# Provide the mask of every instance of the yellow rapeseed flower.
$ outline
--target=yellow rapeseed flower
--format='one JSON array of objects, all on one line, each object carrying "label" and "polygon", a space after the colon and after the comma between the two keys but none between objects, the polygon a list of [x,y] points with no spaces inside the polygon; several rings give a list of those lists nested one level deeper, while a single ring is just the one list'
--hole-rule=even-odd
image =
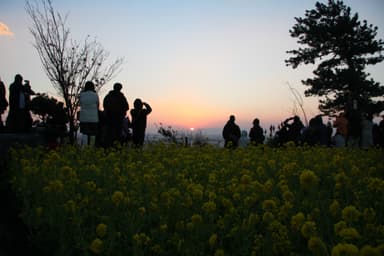
[{"label": "yellow rapeseed flower", "polygon": [[297,214],[291,217],[291,228],[294,230],[298,231],[300,230],[302,226],[305,221],[305,216],[302,212],[298,212]]},{"label": "yellow rapeseed flower", "polygon": [[159,255],[164,254],[164,250],[162,249],[161,245],[157,244],[155,244],[151,249],[155,255]]},{"label": "yellow rapeseed flower", "polygon": [[332,256],[358,256],[359,252],[359,250],[355,245],[351,244],[344,243],[340,243],[338,244],[332,248],[331,255]]},{"label": "yellow rapeseed flower", "polygon": [[302,225],[301,230],[301,234],[306,238],[310,238],[312,236],[316,235],[316,223],[312,221],[307,221]]},{"label": "yellow rapeseed flower", "polygon": [[69,166],[64,166],[61,168],[61,172],[65,178],[76,178],[76,176],[77,176],[75,171]]},{"label": "yellow rapeseed flower", "polygon": [[360,238],[360,236],[358,232],[355,228],[344,228],[337,234],[345,240],[352,240]]},{"label": "yellow rapeseed flower", "polygon": [[209,245],[212,247],[214,247],[216,245],[218,237],[216,233],[215,233],[211,235],[208,241]]},{"label": "yellow rapeseed flower", "polygon": [[255,225],[260,221],[260,217],[255,213],[251,213],[248,218],[248,222],[247,224],[251,227]]},{"label": "yellow rapeseed flower", "polygon": [[72,213],[76,211],[77,207],[76,202],[72,200],[68,200],[64,205],[65,210],[69,211],[67,212],[72,212]]},{"label": "yellow rapeseed flower", "polygon": [[59,192],[63,191],[64,186],[61,180],[55,179],[57,180],[50,181],[49,183],[50,191],[55,192]]},{"label": "yellow rapeseed flower", "polygon": [[275,210],[277,206],[276,207],[276,202],[273,200],[264,200],[262,204],[262,209],[265,211],[269,211],[273,212]]},{"label": "yellow rapeseed flower", "polygon": [[185,229],[185,225],[184,221],[178,221],[175,225],[175,229],[178,231],[183,231]]},{"label": "yellow rapeseed flower", "polygon": [[340,205],[338,201],[336,200],[335,200],[330,204],[329,209],[330,212],[333,217],[336,217],[340,210]]},{"label": "yellow rapeseed flower", "polygon": [[119,191],[115,191],[112,195],[111,198],[112,202],[117,206],[120,204],[123,199],[124,195],[123,196],[123,192]]},{"label": "yellow rapeseed flower", "polygon": [[146,212],[146,208],[144,207],[140,207],[138,208],[140,215],[142,215],[143,216]]},{"label": "yellow rapeseed flower", "polygon": [[305,170],[300,174],[299,181],[300,179],[300,184],[303,189],[307,190],[317,186],[319,179],[313,171],[309,170]]},{"label": "yellow rapeseed flower", "polygon": [[101,238],[105,236],[107,232],[107,225],[103,223],[101,223],[97,225],[96,230],[96,234],[99,235],[97,236]]},{"label": "yellow rapeseed flower", "polygon": [[283,193],[283,198],[284,200],[292,203],[293,202],[295,198],[293,193],[287,189],[287,191],[286,189]]},{"label": "yellow rapeseed flower", "polygon": [[224,250],[222,249],[217,249],[215,252],[214,256],[224,256],[225,254],[224,255]]},{"label": "yellow rapeseed flower", "polygon": [[336,235],[339,235],[340,231],[347,227],[347,226],[346,222],[342,221],[337,222],[339,223],[334,224],[334,231]]},{"label": "yellow rapeseed flower", "polygon": [[159,228],[160,228],[161,231],[166,231],[168,229],[168,225],[166,224],[161,224]]},{"label": "yellow rapeseed flower", "polygon": [[132,236],[134,242],[139,246],[147,246],[151,240],[150,237],[149,237],[144,233],[137,233],[133,235],[133,238]]},{"label": "yellow rapeseed flower", "polygon": [[262,219],[263,222],[265,223],[269,223],[274,220],[275,217],[274,217],[273,213],[272,213],[268,211],[264,213]]},{"label": "yellow rapeseed flower", "polygon": [[86,189],[92,192],[95,191],[97,186],[95,182],[93,181],[87,181],[86,183],[85,181],[84,187],[85,185]]},{"label": "yellow rapeseed flower", "polygon": [[240,180],[241,184],[247,185],[251,183],[252,179],[251,176],[250,176],[246,174],[245,174],[241,176]]},{"label": "yellow rapeseed flower", "polygon": [[264,187],[263,188],[265,193],[271,193],[274,187],[274,185],[273,180],[269,179],[264,183]]},{"label": "yellow rapeseed flower", "polygon": [[201,189],[197,188],[196,188],[192,190],[192,195],[195,200],[201,200],[203,197],[203,191]]},{"label": "yellow rapeseed flower", "polygon": [[342,219],[348,222],[349,223],[357,222],[358,221],[361,214],[360,213],[356,208],[355,206],[351,205],[346,207],[342,210]]},{"label": "yellow rapeseed flower", "polygon": [[376,219],[376,213],[374,209],[372,208],[365,208],[363,212],[364,220],[364,222],[369,223],[374,223]]},{"label": "yellow rapeseed flower", "polygon": [[37,207],[35,210],[36,215],[37,217],[41,217],[41,216],[43,212],[43,207]]},{"label": "yellow rapeseed flower", "polygon": [[212,201],[207,201],[209,202],[205,202],[202,206],[202,208],[205,212],[210,213],[214,212],[216,209],[216,204]]},{"label": "yellow rapeseed flower", "polygon": [[196,224],[201,223],[203,219],[202,220],[202,216],[198,214],[193,214],[195,215],[192,215],[191,219],[192,223]]},{"label": "yellow rapeseed flower", "polygon": [[308,249],[312,252],[313,255],[323,256],[324,255],[328,255],[327,248],[323,241],[318,237],[311,237],[308,241],[307,245]]},{"label": "yellow rapeseed flower", "polygon": [[214,183],[217,181],[216,174],[214,173],[210,173],[208,177],[208,179],[209,183],[213,184]]},{"label": "yellow rapeseed flower", "polygon": [[366,245],[361,248],[359,256],[382,256],[383,254],[382,255],[378,248],[375,248],[369,245]]},{"label": "yellow rapeseed flower", "polygon": [[89,247],[89,250],[95,254],[101,254],[101,253],[103,249],[103,241],[101,239],[97,238],[95,239],[91,242],[91,243]]}]

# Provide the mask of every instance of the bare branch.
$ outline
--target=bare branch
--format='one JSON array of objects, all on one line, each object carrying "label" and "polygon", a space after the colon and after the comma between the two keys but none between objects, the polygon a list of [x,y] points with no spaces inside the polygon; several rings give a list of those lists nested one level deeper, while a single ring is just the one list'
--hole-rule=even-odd
[{"label": "bare branch", "polygon": [[34,38],[34,46],[37,51],[46,74],[50,80],[53,86],[64,99],[67,110],[68,119],[70,120],[70,127],[73,131],[77,112],[79,105],[79,96],[84,86],[86,81],[94,81],[97,86],[97,90],[100,90],[103,85],[112,79],[122,65],[122,59],[118,58],[110,65],[105,64],[109,54],[96,40],[89,40],[89,35],[81,44],[70,38],[70,30],[66,24],[68,16],[67,14],[63,16],[58,12],[55,11],[51,0],[27,0],[25,9],[32,21],[30,31]]},{"label": "bare branch", "polygon": [[304,109],[304,102],[302,97],[298,91],[294,88],[291,86],[289,82],[286,82],[288,86],[288,87],[295,99],[295,101],[300,108],[303,114],[306,125],[307,127],[308,125],[308,121],[306,113]]}]

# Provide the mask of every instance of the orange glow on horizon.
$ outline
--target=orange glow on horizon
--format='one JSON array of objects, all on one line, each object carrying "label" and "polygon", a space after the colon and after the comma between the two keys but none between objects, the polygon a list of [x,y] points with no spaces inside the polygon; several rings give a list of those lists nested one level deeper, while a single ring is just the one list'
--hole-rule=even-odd
[{"label": "orange glow on horizon", "polygon": [[223,118],[221,114],[219,109],[205,107],[200,104],[194,104],[190,102],[164,102],[157,104],[153,104],[154,109],[150,117],[155,123],[161,123],[166,126],[179,127],[190,130],[196,130],[202,128],[217,127],[218,123],[220,126]]}]

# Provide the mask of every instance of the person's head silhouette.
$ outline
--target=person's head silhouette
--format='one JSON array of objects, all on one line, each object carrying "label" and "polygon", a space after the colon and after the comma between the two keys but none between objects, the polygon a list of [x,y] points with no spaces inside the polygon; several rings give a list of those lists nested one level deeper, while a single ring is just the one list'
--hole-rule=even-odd
[{"label": "person's head silhouette", "polygon": [[95,91],[95,87],[93,82],[92,81],[88,81],[85,83],[84,90],[85,91]]},{"label": "person's head silhouette", "polygon": [[137,109],[142,109],[143,108],[143,104],[141,100],[141,98],[140,100],[139,98],[135,100],[134,103],[134,108]]},{"label": "person's head silhouette", "polygon": [[122,84],[120,83],[115,83],[113,87],[114,90],[117,91],[121,91],[122,87]]},{"label": "person's head silhouette", "polygon": [[23,78],[20,74],[16,74],[15,77],[15,82],[20,83],[22,83],[23,79]]}]

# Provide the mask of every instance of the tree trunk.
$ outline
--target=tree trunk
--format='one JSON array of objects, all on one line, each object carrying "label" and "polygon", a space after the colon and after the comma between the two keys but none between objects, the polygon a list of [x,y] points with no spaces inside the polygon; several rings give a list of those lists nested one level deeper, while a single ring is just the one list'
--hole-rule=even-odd
[{"label": "tree trunk", "polygon": [[76,127],[74,122],[74,118],[71,118],[69,121],[69,140],[71,145],[75,144],[76,138]]}]

